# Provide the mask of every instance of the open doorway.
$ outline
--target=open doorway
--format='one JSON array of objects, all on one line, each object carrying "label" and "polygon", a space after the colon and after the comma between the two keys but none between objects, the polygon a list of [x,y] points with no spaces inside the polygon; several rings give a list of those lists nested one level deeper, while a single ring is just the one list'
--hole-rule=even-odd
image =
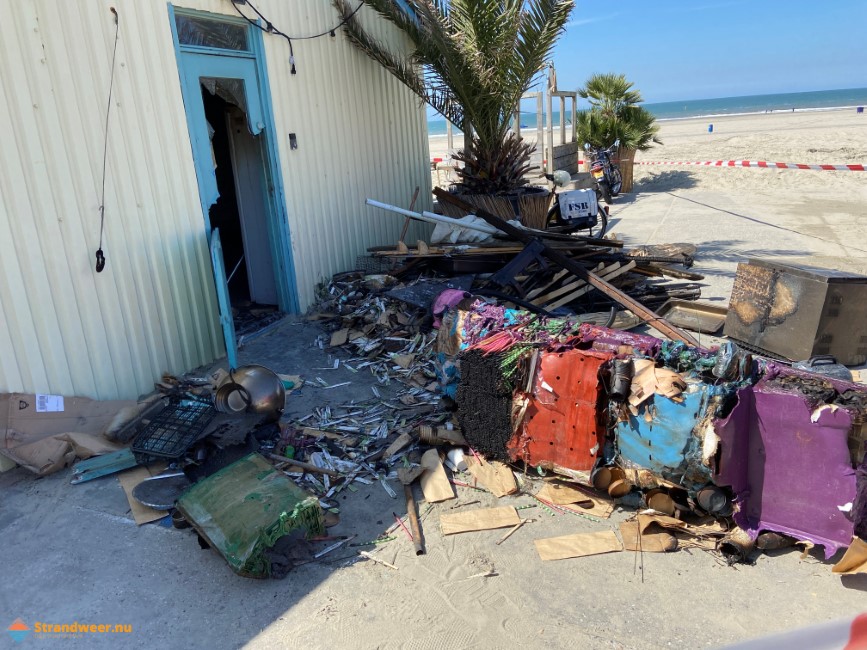
[{"label": "open doorway", "polygon": [[245,109],[245,95],[241,80],[201,78],[201,95],[210,138],[218,198],[208,211],[212,229],[219,229],[235,331],[238,338],[260,330],[280,318],[278,291],[267,220],[269,216],[261,137],[251,134]]},{"label": "open doorway", "polygon": [[292,249],[263,44],[262,32],[240,18],[176,8],[168,4],[172,34],[177,46],[178,68],[208,246],[213,267],[219,318],[230,366],[237,367],[239,336],[261,330],[284,312],[296,312],[299,308]]}]

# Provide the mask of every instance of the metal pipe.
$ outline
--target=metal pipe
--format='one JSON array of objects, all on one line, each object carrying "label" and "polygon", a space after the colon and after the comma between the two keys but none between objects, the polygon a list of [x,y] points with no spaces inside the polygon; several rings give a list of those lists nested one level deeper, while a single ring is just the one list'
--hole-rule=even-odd
[{"label": "metal pipe", "polygon": [[417,506],[414,497],[411,484],[404,484],[404,490],[408,515],[411,526],[416,555],[421,555],[425,554],[425,550],[422,538],[421,529],[417,513]]},{"label": "metal pipe", "polygon": [[384,203],[371,199],[366,199],[366,204],[375,207],[402,215],[408,217],[435,224],[442,223],[466,229],[474,230],[488,234],[494,235],[503,233],[501,231],[489,225],[472,225],[464,223],[459,220],[425,211],[422,213],[415,212]]}]

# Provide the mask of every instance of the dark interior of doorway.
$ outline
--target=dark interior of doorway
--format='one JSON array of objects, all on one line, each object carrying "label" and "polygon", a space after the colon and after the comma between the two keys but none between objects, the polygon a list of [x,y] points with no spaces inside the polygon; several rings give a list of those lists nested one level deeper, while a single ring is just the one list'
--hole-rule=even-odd
[{"label": "dark interior of doorway", "polygon": [[220,97],[212,94],[205,88],[201,87],[206,118],[213,132],[211,141],[214,158],[215,172],[219,198],[209,209],[211,228],[219,228],[235,329],[237,338],[259,331],[283,317],[277,305],[256,303],[251,298],[248,268],[244,258],[245,250],[230,143],[230,136],[227,124],[227,114],[240,110]]}]

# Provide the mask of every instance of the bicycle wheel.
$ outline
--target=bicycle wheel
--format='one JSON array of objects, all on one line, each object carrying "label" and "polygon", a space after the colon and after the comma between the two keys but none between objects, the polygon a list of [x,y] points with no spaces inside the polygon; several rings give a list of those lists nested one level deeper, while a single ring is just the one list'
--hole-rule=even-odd
[{"label": "bicycle wheel", "polygon": [[598,205],[597,222],[596,226],[589,228],[588,236],[601,239],[606,234],[608,223],[608,215],[601,203]]},{"label": "bicycle wheel", "polygon": [[559,202],[555,199],[553,206],[549,210],[547,215],[546,226],[547,227],[555,226],[560,224],[561,218],[561,214]]}]

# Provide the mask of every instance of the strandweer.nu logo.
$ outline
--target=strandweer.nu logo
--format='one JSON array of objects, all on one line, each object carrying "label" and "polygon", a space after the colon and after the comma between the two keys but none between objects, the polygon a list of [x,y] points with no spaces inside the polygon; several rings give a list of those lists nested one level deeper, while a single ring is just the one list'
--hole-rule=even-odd
[{"label": "strandweer.nu logo", "polygon": [[12,639],[17,642],[21,642],[27,637],[30,632],[30,628],[18,617],[8,628],[8,631]]},{"label": "strandweer.nu logo", "polygon": [[132,633],[132,624],[88,624],[76,622],[69,624],[58,624],[39,622],[35,622],[32,629],[26,625],[22,619],[18,618],[7,628],[12,639],[17,642],[21,642],[32,632],[37,638],[56,637],[79,637],[90,634],[103,634]]}]

